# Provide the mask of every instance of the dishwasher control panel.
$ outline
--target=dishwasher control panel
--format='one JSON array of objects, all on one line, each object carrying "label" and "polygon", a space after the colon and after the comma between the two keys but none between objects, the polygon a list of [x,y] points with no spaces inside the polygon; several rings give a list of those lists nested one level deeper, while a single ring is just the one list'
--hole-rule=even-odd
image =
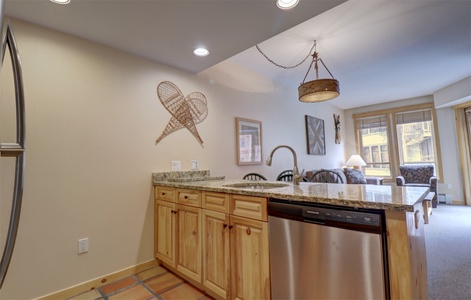
[{"label": "dishwasher control panel", "polygon": [[380,226],[381,222],[381,217],[377,214],[353,211],[339,210],[317,207],[303,207],[302,216],[307,221],[311,221],[320,223],[324,223],[327,221],[332,221],[344,223],[373,226]]}]

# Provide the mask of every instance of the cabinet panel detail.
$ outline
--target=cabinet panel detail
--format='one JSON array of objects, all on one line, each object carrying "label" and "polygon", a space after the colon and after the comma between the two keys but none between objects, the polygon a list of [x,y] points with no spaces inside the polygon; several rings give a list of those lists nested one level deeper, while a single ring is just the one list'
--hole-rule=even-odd
[{"label": "cabinet panel detail", "polygon": [[225,213],[229,213],[230,201],[230,196],[229,194],[219,193],[203,192],[203,200],[202,207],[208,209]]},{"label": "cabinet panel detail", "polygon": [[175,189],[173,188],[156,186],[155,189],[155,199],[160,200],[168,201],[171,202],[175,202]]},{"label": "cabinet panel detail", "polygon": [[182,204],[188,205],[196,207],[201,207],[201,193],[200,191],[192,190],[177,190],[177,203]]},{"label": "cabinet panel detail", "polygon": [[254,219],[259,220],[267,221],[267,198],[233,195],[232,198],[233,206],[232,204],[233,210],[233,215],[240,216]]}]

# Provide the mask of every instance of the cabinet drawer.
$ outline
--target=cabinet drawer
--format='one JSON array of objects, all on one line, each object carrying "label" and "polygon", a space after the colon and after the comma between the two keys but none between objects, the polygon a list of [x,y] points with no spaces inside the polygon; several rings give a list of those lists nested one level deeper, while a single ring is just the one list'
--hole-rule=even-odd
[{"label": "cabinet drawer", "polygon": [[258,220],[267,221],[267,199],[263,197],[257,197],[238,195],[232,195],[232,210],[233,208],[232,214],[238,216],[245,217]]},{"label": "cabinet drawer", "polygon": [[209,210],[226,213],[229,213],[230,201],[230,195],[228,194],[223,193],[203,192],[202,195],[202,207]]},{"label": "cabinet drawer", "polygon": [[179,189],[178,191],[177,189],[177,200],[176,198],[177,203],[182,204],[188,205],[190,206],[201,207],[201,193],[200,191]]},{"label": "cabinet drawer", "polygon": [[156,186],[155,189],[155,199],[173,202],[175,202],[175,189],[170,187],[164,187]]}]

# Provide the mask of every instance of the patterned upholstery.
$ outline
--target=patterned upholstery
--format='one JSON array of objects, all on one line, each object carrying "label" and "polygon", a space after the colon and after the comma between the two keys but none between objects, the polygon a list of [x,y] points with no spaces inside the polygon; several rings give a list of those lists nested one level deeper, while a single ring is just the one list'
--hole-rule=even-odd
[{"label": "patterned upholstery", "polygon": [[434,165],[404,165],[399,167],[400,173],[401,175],[396,177],[396,182],[397,186],[416,186],[429,187],[431,192],[436,193],[432,200],[432,207],[436,208],[438,204],[437,198],[438,196],[438,182],[437,177],[434,176]]},{"label": "patterned upholstery", "polygon": [[362,171],[358,169],[356,169],[344,168],[344,172],[347,179],[347,183],[350,184],[367,184],[366,178]]}]

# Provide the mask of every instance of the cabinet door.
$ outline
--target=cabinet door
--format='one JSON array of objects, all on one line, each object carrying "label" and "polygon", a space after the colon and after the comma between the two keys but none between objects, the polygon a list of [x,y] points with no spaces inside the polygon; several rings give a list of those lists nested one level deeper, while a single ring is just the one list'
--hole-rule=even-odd
[{"label": "cabinet door", "polygon": [[187,206],[185,205],[177,205],[177,236],[176,238],[178,242],[177,259],[177,270],[186,275],[197,282],[201,282],[201,262],[202,234],[201,225],[202,221],[201,214],[201,208]]},{"label": "cabinet door", "polygon": [[233,251],[231,252],[232,299],[270,299],[269,261],[268,240],[268,223],[250,219],[233,216],[231,216],[231,223],[233,226],[231,230],[231,246]]},{"label": "cabinet door", "polygon": [[204,238],[203,245],[203,285],[224,299],[229,299],[230,293],[229,287],[230,279],[230,275],[229,222],[229,215],[224,213],[207,210],[203,210],[203,234]]},{"label": "cabinet door", "polygon": [[176,215],[175,204],[170,202],[157,200],[155,207],[155,252],[156,257],[166,263],[175,268],[175,217]]}]

